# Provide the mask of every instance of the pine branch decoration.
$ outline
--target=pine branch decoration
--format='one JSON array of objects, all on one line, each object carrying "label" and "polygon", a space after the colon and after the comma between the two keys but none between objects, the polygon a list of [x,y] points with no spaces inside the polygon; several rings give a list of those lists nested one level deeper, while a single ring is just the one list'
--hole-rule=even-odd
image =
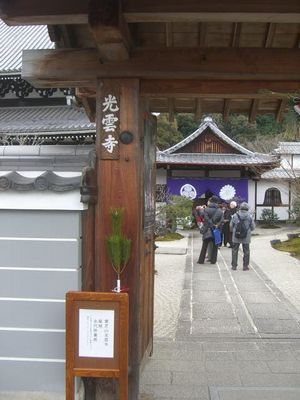
[{"label": "pine branch decoration", "polygon": [[111,236],[107,238],[107,244],[108,254],[113,268],[118,275],[121,273],[122,261],[122,238],[118,235],[111,235]]},{"label": "pine branch decoration", "polygon": [[122,208],[111,208],[110,212],[112,227],[112,234],[115,235],[121,235],[122,224],[124,212],[124,209]]},{"label": "pine branch decoration", "polygon": [[116,273],[119,279],[121,274],[126,267],[130,258],[131,252],[131,240],[122,235],[122,227],[124,212],[124,208],[112,208],[110,211],[111,220],[112,228],[112,234],[106,238],[106,242],[108,254],[112,267]]}]

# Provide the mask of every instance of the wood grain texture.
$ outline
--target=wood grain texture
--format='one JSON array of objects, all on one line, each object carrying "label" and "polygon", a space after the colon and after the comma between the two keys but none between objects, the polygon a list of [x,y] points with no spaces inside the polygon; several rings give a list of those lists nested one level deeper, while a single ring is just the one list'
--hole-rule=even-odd
[{"label": "wood grain texture", "polygon": [[35,86],[53,87],[58,86],[95,86],[97,78],[121,78],[174,79],[189,79],[255,81],[259,80],[270,81],[300,81],[300,72],[298,66],[300,62],[300,54],[298,49],[278,49],[270,48],[266,49],[248,48],[168,48],[164,49],[140,49],[132,52],[132,57],[128,60],[105,64],[100,64],[97,49],[33,50],[23,51],[23,64],[22,77]]},{"label": "wood grain texture", "polygon": [[[177,96],[199,98],[250,98],[258,97],[256,98],[270,97],[280,99],[286,97],[288,92],[292,92],[300,89],[300,81],[272,81],[254,80],[250,81],[232,80],[224,80],[220,81],[192,79],[142,79],[140,82],[140,95],[144,97],[168,97]],[[81,98],[96,98],[96,86],[92,87],[84,87],[76,89],[76,95]]]},{"label": "wood grain texture", "polygon": [[[123,14],[128,22],[142,22],[201,21],[217,21],[244,22],[286,22],[288,23],[300,21],[300,8],[298,0],[288,0],[284,2],[277,0],[271,2],[266,0],[262,1],[256,0],[250,2],[229,0],[225,2],[221,0],[212,0],[208,2],[203,0],[174,1],[146,0],[141,1],[137,0],[127,0],[123,2]],[[47,1],[31,0],[8,0],[1,3],[1,16],[8,24],[66,24],[87,23],[88,8],[88,1],[74,0],[66,0],[62,1],[56,0]]]},{"label": "wood grain texture", "polygon": [[102,93],[112,93],[117,84],[120,92],[120,131],[128,130],[133,133],[134,139],[132,143],[128,145],[120,144],[120,158],[116,160],[104,160],[100,158],[100,149],[101,143],[97,135],[96,144],[97,151],[98,197],[98,204],[96,208],[96,278],[95,287],[97,291],[111,291],[116,285],[116,275],[111,266],[107,255],[105,239],[111,232],[110,214],[110,207],[124,207],[124,223],[123,227],[124,235],[132,240],[132,248],[131,257],[127,266],[121,277],[121,285],[129,288],[130,303],[129,322],[129,363],[131,372],[129,378],[129,399],[137,399],[138,394],[140,349],[138,345],[140,332],[139,319],[140,307],[139,300],[140,272],[143,268],[143,259],[141,255],[141,242],[143,198],[142,193],[142,168],[143,162],[141,144],[141,132],[139,122],[140,118],[139,99],[139,80],[103,80],[98,83],[97,112],[96,125],[101,126],[102,110],[98,105],[101,101]]}]

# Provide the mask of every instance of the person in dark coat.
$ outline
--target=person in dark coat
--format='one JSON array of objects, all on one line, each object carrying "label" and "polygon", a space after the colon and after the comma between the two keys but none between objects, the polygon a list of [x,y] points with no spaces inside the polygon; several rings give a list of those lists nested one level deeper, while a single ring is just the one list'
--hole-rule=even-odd
[{"label": "person in dark coat", "polygon": [[[240,204],[239,211],[233,215],[230,224],[230,228],[232,232],[232,240],[233,244],[232,251],[232,270],[236,270],[238,263],[238,253],[240,244],[242,244],[243,250],[243,270],[245,271],[249,270],[250,254],[250,249],[251,233],[255,228],[255,224],[252,216],[249,211],[249,205],[245,202]],[[236,232],[236,227],[239,221],[238,214],[244,223],[247,230],[247,234],[245,238],[237,238],[235,234]]]},{"label": "person in dark coat", "polygon": [[229,243],[229,247],[232,247],[232,233],[230,230],[230,222],[232,217],[237,211],[237,204],[235,201],[231,201],[224,213],[223,235],[223,240],[224,246],[227,246],[227,243]]},{"label": "person in dark coat", "polygon": [[223,211],[219,208],[218,204],[219,200],[217,196],[213,196],[209,199],[207,207],[199,211],[199,215],[204,218],[202,229],[201,229],[203,237],[202,238],[202,246],[198,261],[199,264],[204,264],[204,262],[208,246],[211,244],[211,248],[210,261],[212,264],[216,264],[217,258],[218,246],[214,244],[214,240],[212,232],[212,228],[217,227],[221,229],[222,224],[223,220]]}]

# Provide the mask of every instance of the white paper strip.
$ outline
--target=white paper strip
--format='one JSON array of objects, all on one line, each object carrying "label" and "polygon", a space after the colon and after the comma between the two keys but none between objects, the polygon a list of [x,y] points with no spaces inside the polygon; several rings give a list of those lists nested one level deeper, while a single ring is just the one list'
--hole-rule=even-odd
[{"label": "white paper strip", "polygon": [[114,310],[79,309],[79,357],[114,358]]}]

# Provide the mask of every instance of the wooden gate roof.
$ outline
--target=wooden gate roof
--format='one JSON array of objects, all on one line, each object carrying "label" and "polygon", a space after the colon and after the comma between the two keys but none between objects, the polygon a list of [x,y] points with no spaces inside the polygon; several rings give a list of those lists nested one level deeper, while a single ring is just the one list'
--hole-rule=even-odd
[{"label": "wooden gate roof", "polygon": [[254,121],[256,115],[262,113],[273,113],[279,121],[287,108],[287,95],[300,90],[300,53],[299,49],[300,31],[300,2],[296,0],[277,0],[229,1],[213,0],[162,1],[156,0],[104,0],[98,1],[62,0],[2,0],[0,8],[0,14],[6,23],[13,25],[40,24],[49,24],[50,37],[56,44],[57,50],[25,52],[23,59],[23,76],[36,86],[77,86],[77,95],[81,97],[92,120],[95,112],[95,84],[97,79],[113,77],[118,78],[141,77],[141,94],[146,97],[150,111],[168,112],[172,121],[175,112],[193,112],[198,120],[203,113],[221,112],[226,120],[231,112],[248,114],[250,120]]}]

